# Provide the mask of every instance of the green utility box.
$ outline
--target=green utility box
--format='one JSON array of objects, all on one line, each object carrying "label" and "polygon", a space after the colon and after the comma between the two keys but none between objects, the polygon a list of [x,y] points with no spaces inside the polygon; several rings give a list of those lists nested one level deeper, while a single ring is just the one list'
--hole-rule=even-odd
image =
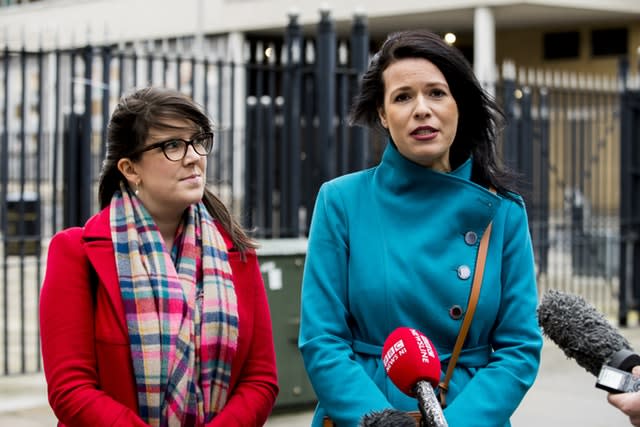
[{"label": "green utility box", "polygon": [[306,374],[301,356],[297,345],[300,320],[300,302],[302,275],[306,251],[307,239],[273,239],[260,241],[260,247],[257,252],[260,266],[267,292],[271,313],[280,389],[279,395],[276,402],[276,408],[280,408],[313,404],[316,400],[315,394]]}]

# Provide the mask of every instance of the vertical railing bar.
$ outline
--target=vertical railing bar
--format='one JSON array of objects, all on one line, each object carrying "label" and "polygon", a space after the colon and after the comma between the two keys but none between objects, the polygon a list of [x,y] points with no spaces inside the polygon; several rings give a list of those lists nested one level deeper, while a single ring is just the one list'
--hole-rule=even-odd
[{"label": "vertical railing bar", "polygon": [[181,82],[182,78],[181,71],[182,57],[179,53],[175,58],[174,65],[175,63],[176,77],[176,83],[175,81],[176,86],[176,90],[181,91]]},{"label": "vertical railing bar", "polygon": [[[93,47],[89,45],[84,48],[84,115],[82,125],[82,132],[80,158],[79,166],[81,171],[80,177],[93,177],[92,156],[92,88],[93,56]],[[80,194],[80,215],[79,222],[82,224],[89,219],[92,210],[91,205],[92,199],[91,182],[87,183],[80,182],[79,188]]]},{"label": "vertical railing bar", "polygon": [[[264,201],[265,205],[265,218],[266,230],[271,238],[276,237],[274,228],[273,215],[274,206],[273,199],[275,188],[274,182],[275,174],[275,146],[275,100],[276,96],[274,62],[268,60],[266,73],[267,81],[267,98],[265,98],[268,102],[264,111],[266,115],[265,126],[266,124],[265,153],[265,197]],[[282,207],[279,201],[280,209]]]},{"label": "vertical railing bar", "polygon": [[53,130],[53,147],[52,151],[53,155],[52,186],[52,230],[57,230],[58,226],[57,212],[58,196],[58,169],[60,142],[60,130],[59,126],[60,120],[60,82],[61,66],[60,61],[61,53],[60,49],[55,49],[55,81],[54,86],[55,100],[53,116],[54,123]]},{"label": "vertical railing bar", "polygon": [[119,81],[118,95],[121,96],[125,91],[126,86],[124,80],[125,70],[124,72],[125,66],[125,55],[124,48],[120,47],[118,51],[118,83]]},{"label": "vertical railing bar", "polygon": [[230,75],[229,118],[229,147],[230,151],[227,164],[227,174],[230,198],[229,203],[234,209],[235,200],[235,196],[233,182],[233,178],[235,170],[234,161],[235,148],[238,141],[236,141],[235,128],[236,113],[234,100],[236,99],[236,63],[232,60],[228,64]]},{"label": "vertical railing bar", "polygon": [[196,92],[195,81],[196,68],[197,64],[195,55],[192,52],[191,56],[192,55],[190,59],[191,72],[190,77],[190,95],[193,100],[196,100],[197,90]]},{"label": "vertical railing bar", "polygon": [[262,61],[256,64],[256,75],[255,79],[256,89],[255,93],[256,99],[255,134],[255,167],[256,173],[255,186],[256,198],[255,196],[256,210],[256,217],[255,224],[261,237],[266,237],[265,231],[266,225],[266,217],[264,201],[266,197],[265,182],[264,178],[265,174],[265,150],[263,138],[258,137],[264,134],[264,127],[262,109],[263,84],[264,74]]},{"label": "vertical railing bar", "polygon": [[10,124],[8,111],[9,109],[9,70],[10,54],[8,46],[5,46],[4,53],[4,93],[3,114],[4,124],[2,132],[2,141],[0,161],[3,165],[0,169],[0,178],[2,190],[0,191],[2,207],[2,230],[5,242],[3,269],[3,362],[4,360],[3,374],[9,374],[9,364],[8,357],[9,353],[8,326],[8,309],[9,305],[8,298],[8,286],[9,282],[8,275],[8,270],[7,253],[6,249],[8,245],[6,240],[8,226],[7,221],[8,169],[9,162],[8,155],[9,133]]},{"label": "vertical railing bar", "polygon": [[20,340],[20,373],[26,373],[26,354],[25,347],[26,343],[25,328],[25,246],[24,237],[26,233],[25,226],[25,209],[26,165],[26,133],[27,107],[27,53],[24,46],[21,50],[20,60],[21,72],[21,116],[19,120],[20,125],[19,136],[21,149],[20,158],[20,189],[18,197],[18,217],[17,221],[18,225],[17,230],[19,252],[20,302],[19,306],[20,320],[19,334]]},{"label": "vertical railing bar", "polygon": [[103,68],[102,73],[102,90],[101,109],[102,117],[100,149],[100,158],[103,159],[106,153],[107,131],[108,123],[110,116],[111,79],[110,73],[112,56],[111,48],[108,44],[102,47],[102,64]]},{"label": "vertical railing bar", "polygon": [[[37,197],[35,211],[36,216],[35,220],[36,236],[37,241],[32,243],[35,247],[36,259],[36,278],[35,282],[36,290],[36,307],[39,307],[40,285],[42,280],[41,261],[41,243],[43,239],[42,232],[42,218],[41,175],[41,168],[42,164],[41,159],[44,141],[43,134],[44,100],[44,75],[43,71],[44,65],[44,52],[41,46],[38,53],[38,98],[39,102],[38,109],[36,173],[36,193]],[[35,361],[37,370],[40,371],[39,336],[39,321],[38,310],[36,310],[33,319],[36,325],[35,346]]]},{"label": "vertical railing bar", "polygon": [[218,154],[215,158],[216,166],[216,183],[220,184],[223,180],[223,159],[227,146],[228,142],[226,137],[227,133],[226,129],[224,129],[224,125],[223,104],[225,88],[223,84],[224,72],[224,64],[221,58],[216,63],[216,67],[218,78],[217,104],[216,109],[218,126],[222,127],[221,136],[224,135],[221,139],[220,144],[218,144]]},{"label": "vertical railing bar", "polygon": [[136,90],[138,87],[138,67],[139,69],[138,60],[138,54],[136,46],[134,44],[131,55],[132,67],[133,86]]}]

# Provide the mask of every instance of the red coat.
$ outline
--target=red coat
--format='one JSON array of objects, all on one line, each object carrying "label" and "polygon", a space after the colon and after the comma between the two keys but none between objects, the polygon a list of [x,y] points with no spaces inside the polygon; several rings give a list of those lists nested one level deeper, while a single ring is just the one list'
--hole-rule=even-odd
[{"label": "red coat", "polygon": [[[44,370],[48,386],[49,402],[61,425],[74,426],[142,426],[147,425],[138,417],[137,398],[125,314],[119,286],[109,225],[109,208],[89,219],[84,229],[77,227],[62,231],[54,236],[49,247],[46,273],[41,293],[40,308],[41,341]],[[237,296],[239,315],[239,341],[231,372],[230,397],[225,407],[208,426],[241,427],[262,426],[270,414],[278,392],[276,367],[270,315],[266,294],[255,253],[247,253],[247,260],[243,263],[238,252],[228,251]],[[97,274],[97,290],[93,291],[89,279],[89,261]],[[228,235],[221,230],[228,247],[232,246]]]}]

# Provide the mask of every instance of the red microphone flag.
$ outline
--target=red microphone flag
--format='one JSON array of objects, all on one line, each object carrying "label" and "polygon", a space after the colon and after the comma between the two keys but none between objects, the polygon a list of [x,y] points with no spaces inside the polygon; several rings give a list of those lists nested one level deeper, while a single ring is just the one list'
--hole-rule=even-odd
[{"label": "red microphone flag", "polygon": [[427,337],[416,329],[405,327],[399,327],[388,336],[383,346],[382,358],[384,367],[391,380],[401,391],[410,396],[415,396],[414,388],[418,381],[423,380],[429,382],[435,389],[440,381],[441,365],[435,348]]}]

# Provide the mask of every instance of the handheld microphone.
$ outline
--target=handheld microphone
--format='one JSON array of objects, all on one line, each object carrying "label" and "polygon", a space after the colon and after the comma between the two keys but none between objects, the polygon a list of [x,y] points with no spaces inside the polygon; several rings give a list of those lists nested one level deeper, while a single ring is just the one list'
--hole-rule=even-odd
[{"label": "handheld microphone", "polygon": [[544,335],[551,339],[564,353],[567,357],[575,360],[577,364],[598,378],[596,387],[615,393],[640,390],[640,381],[633,378],[630,372],[635,365],[640,365],[640,355],[634,353],[628,341],[609,323],[607,319],[582,297],[565,293],[555,290],[549,290],[543,297],[537,310],[538,320]]},{"label": "handheld microphone", "polygon": [[441,368],[439,359],[435,348],[427,337],[415,329],[406,327],[400,327],[393,331],[384,342],[382,355],[384,368],[392,382],[405,394],[418,397],[418,406],[423,418],[423,422],[430,427],[447,427],[448,425],[434,391],[440,379]]},{"label": "handheld microphone", "polygon": [[405,412],[394,409],[386,409],[382,411],[373,412],[366,415],[362,418],[358,427],[416,427],[416,422],[413,417]]}]

